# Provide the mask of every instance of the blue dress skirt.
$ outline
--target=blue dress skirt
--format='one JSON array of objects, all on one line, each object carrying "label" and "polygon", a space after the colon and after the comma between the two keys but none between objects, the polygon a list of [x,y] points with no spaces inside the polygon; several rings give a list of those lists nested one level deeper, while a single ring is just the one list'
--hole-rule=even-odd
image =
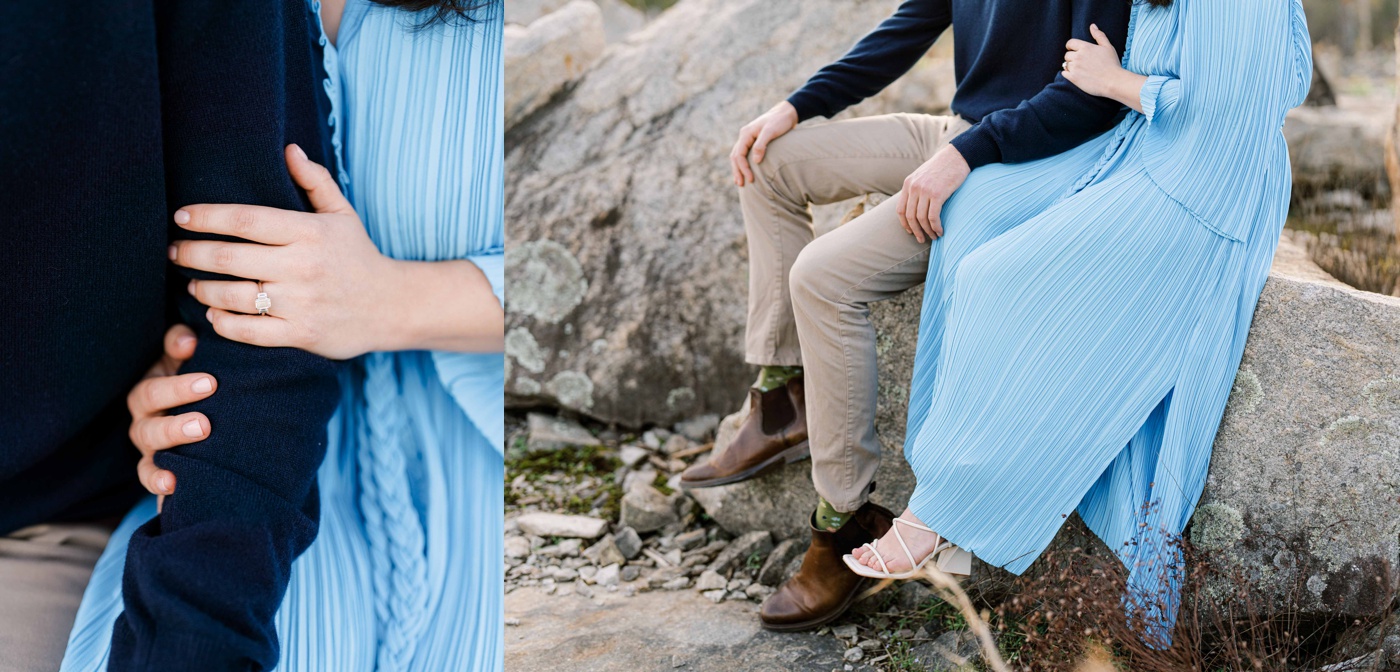
[{"label": "blue dress skirt", "polygon": [[[341,379],[343,397],[329,426],[328,454],[320,472],[321,521],[317,540],[294,564],[288,592],[275,621],[280,645],[279,669],[287,672],[494,671],[503,670],[503,354],[424,352],[372,353],[351,362]],[[415,28],[416,17],[362,0],[348,0],[336,48],[326,43],[327,91],[333,103],[332,127],[344,160],[340,178],[377,247],[392,258],[419,260],[469,259],[481,269],[503,300],[503,134],[502,5],[498,2],[481,11],[477,25]],[[131,532],[156,513],[153,496],[127,515],[100,560],[82,602],[61,670],[79,672],[105,670],[113,622],[122,607],[120,582]]]},{"label": "blue dress skirt", "polygon": [[1128,570],[1130,606],[1144,608],[1150,637],[1168,643],[1178,606],[1182,566],[1171,542],[1183,532],[1204,486],[1211,450],[1286,215],[1291,187],[1290,167],[1281,128],[1286,111],[1302,103],[1311,77],[1311,45],[1299,0],[1178,0],[1168,9],[1135,4],[1126,68],[1151,76],[1143,92],[1143,114],[1132,112],[1116,130],[1064,155],[1022,166],[992,166],[976,171],[943,211],[947,236],[934,245],[921,323],[904,453],[918,480],[909,507],[923,522],[982,560],[1020,574],[1046,549],[1069,514],[1077,510],[1091,529],[1118,553]]}]

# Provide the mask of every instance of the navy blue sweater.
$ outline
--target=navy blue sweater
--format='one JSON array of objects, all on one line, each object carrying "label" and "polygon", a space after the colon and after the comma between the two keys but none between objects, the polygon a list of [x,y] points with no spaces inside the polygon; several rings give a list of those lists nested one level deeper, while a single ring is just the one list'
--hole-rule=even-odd
[{"label": "navy blue sweater", "polygon": [[951,110],[975,124],[952,143],[974,169],[992,163],[1021,163],[1049,157],[1075,147],[1110,128],[1125,109],[1117,102],[1085,94],[1060,74],[1068,40],[1076,38],[1093,42],[1089,26],[1096,23],[1121,52],[1126,41],[1132,0],[905,0],[894,14],[856,44],[840,61],[824,67],[789,98],[802,120],[818,116],[830,117],[876,94],[911,69],[950,25],[954,29],[957,90]]},{"label": "navy blue sweater", "polygon": [[305,199],[288,176],[281,150],[296,141],[317,161],[329,163],[321,52],[314,39],[316,22],[303,0],[107,0],[96,3],[5,3],[0,10],[0,227],[6,239],[0,271],[0,298],[6,318],[0,324],[0,534],[28,524],[120,514],[134,500],[136,453],[126,439],[125,395],[159,354],[163,329],[176,319],[192,326],[201,340],[185,371],[207,371],[219,379],[219,392],[194,407],[211,419],[211,438],[158,456],[157,462],[177,475],[178,489],[160,516],[141,527],[131,542],[123,585],[126,612],[115,622],[110,670],[265,670],[278,659],[273,617],[284,595],[292,560],[311,544],[317,529],[316,471],[324,454],[326,424],[338,397],[334,363],[298,350],[257,348],[228,341],[213,333],[202,308],[183,290],[187,280],[167,267],[166,245],[182,232],[171,225],[172,211],[191,202],[233,202],[306,210]]}]

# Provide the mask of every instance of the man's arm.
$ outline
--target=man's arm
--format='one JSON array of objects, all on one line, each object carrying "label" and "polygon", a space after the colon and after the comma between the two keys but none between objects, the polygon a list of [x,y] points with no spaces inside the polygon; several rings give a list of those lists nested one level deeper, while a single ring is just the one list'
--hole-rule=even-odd
[{"label": "man's arm", "polygon": [[[1035,96],[1014,108],[991,113],[951,142],[971,169],[994,163],[1024,163],[1056,155],[1078,146],[1108,129],[1124,109],[1117,101],[1088,95],[1062,76],[1057,74],[1056,80]],[[1108,35],[1113,44],[1121,50],[1126,43],[1132,3],[1121,0],[1074,0],[1072,38],[1093,42],[1090,26],[1095,23]]]},{"label": "man's arm", "polygon": [[797,111],[799,122],[818,116],[833,117],[841,111],[878,93],[907,72],[917,63],[952,22],[951,0],[905,0],[893,15],[864,37],[840,60],[821,69],[787,99]]},{"label": "man's arm", "polygon": [[[184,370],[209,373],[219,381],[219,393],[181,410],[203,412],[212,428],[208,439],[161,454],[155,463],[177,475],[179,493],[167,499],[160,515],[140,528],[132,538],[122,587],[126,608],[114,627],[111,669],[265,670],[274,667],[279,653],[272,619],[284,595],[292,561],[309,546],[317,531],[318,505],[315,477],[326,446],[326,424],[338,398],[336,364],[299,350],[258,348],[220,338],[205,318],[205,310],[183,289],[188,279],[172,273],[168,294],[178,304],[181,319],[195,329],[200,345]],[[238,3],[203,0],[157,0],[156,11],[168,212],[195,202],[232,202],[304,210],[307,204],[287,173],[281,148],[294,141],[325,164],[320,72],[304,0]]]}]

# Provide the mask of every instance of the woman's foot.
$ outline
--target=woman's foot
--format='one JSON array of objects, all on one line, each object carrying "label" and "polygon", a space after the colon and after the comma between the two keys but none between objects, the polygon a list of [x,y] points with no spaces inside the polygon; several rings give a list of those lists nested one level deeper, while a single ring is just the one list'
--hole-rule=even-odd
[{"label": "woman's foot", "polygon": [[[940,535],[909,525],[901,524],[896,522],[889,532],[875,542],[874,546],[883,558],[885,565],[881,564],[880,559],[865,546],[858,548],[851,552],[857,562],[876,570],[897,574],[912,570],[913,566],[894,533],[898,529],[916,564],[938,549],[945,542]],[[927,527],[907,508],[898,518],[923,527]]]}]

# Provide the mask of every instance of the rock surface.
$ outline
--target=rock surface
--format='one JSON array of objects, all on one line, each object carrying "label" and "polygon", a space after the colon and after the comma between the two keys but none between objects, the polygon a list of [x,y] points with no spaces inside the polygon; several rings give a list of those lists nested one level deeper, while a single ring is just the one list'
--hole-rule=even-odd
[{"label": "rock surface", "polygon": [[778,3],[761,0],[686,0],[666,11],[629,41],[614,45],[580,82],[507,133],[508,280],[516,290],[508,298],[507,394],[516,402],[552,404],[625,425],[670,424],[708,413],[726,413],[754,375],[740,354],[747,288],[744,233],[725,158],[738,128],[782,98],[895,8],[897,0],[816,0]]},{"label": "rock surface", "polygon": [[572,447],[585,447],[599,445],[599,441],[586,429],[574,422],[555,416],[538,413],[532,413],[528,415],[529,435],[526,445],[527,451],[532,454],[550,452]]},{"label": "rock surface", "polygon": [[509,128],[543,105],[553,96],[584,73],[602,54],[606,44],[603,16],[598,5],[590,0],[575,0],[524,27],[512,24],[505,27],[504,64],[506,81],[505,126]]},{"label": "rock surface", "polygon": [[506,669],[536,672],[623,672],[678,669],[693,672],[826,672],[842,668],[843,647],[837,639],[812,633],[776,634],[760,629],[756,603],[734,601],[712,604],[698,592],[646,592],[627,599],[615,593],[599,593],[591,600],[577,595],[551,596],[536,588],[516,590],[505,597],[506,619],[518,619],[519,625],[506,629]]},{"label": "rock surface", "polygon": [[[601,10],[607,41],[611,43],[625,38],[646,24],[646,14],[621,0],[594,0]],[[527,25],[550,13],[558,10],[567,4],[572,0],[511,0],[505,6],[505,19],[508,24]]]},{"label": "rock surface", "polygon": [[520,516],[514,520],[522,532],[539,537],[557,537],[581,539],[596,539],[608,528],[608,522],[601,519],[582,516],[540,512],[532,512]]},{"label": "rock surface", "polygon": [[[1224,553],[1229,569],[1243,571],[1273,597],[1299,595],[1298,605],[1307,611],[1359,615],[1380,613],[1396,584],[1400,558],[1400,300],[1349,289],[1318,270],[1294,244],[1285,240],[1258,308],[1244,361],[1214,449],[1210,476],[1191,532],[1196,543]],[[877,426],[885,452],[874,500],[900,512],[913,488],[913,477],[902,457],[905,414],[921,295],[916,291],[872,310],[879,330],[881,390]],[[732,534],[768,529],[781,538],[801,537],[816,499],[810,480],[810,464],[803,461],[755,481],[691,492],[710,516]],[[726,447],[743,416],[743,411],[722,421],[715,449]],[[978,563],[974,576],[997,573]]]}]

